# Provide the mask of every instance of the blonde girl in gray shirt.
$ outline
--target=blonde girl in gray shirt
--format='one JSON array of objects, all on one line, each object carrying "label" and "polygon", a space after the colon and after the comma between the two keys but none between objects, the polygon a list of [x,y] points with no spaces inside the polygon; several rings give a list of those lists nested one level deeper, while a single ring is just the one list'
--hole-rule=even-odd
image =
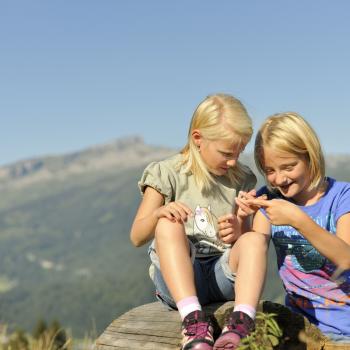
[{"label": "blonde girl in gray shirt", "polygon": [[[182,349],[205,350],[233,349],[237,347],[240,340],[253,330],[256,308],[262,291],[266,269],[267,244],[263,235],[255,232],[250,232],[250,220],[251,208],[236,207],[235,199],[241,191],[254,198],[256,178],[250,169],[237,160],[252,136],[252,122],[245,108],[239,100],[228,94],[215,94],[207,97],[199,104],[194,113],[190,125],[187,144],[178,154],[159,162],[153,162],[146,167],[139,184],[143,196],[129,235],[134,246],[141,246],[151,241],[149,251],[151,262],[150,275],[155,285],[157,298],[169,308],[178,310],[182,319]],[[214,344],[212,324],[200,307],[208,303],[235,299],[235,308],[227,320],[221,334]]]}]

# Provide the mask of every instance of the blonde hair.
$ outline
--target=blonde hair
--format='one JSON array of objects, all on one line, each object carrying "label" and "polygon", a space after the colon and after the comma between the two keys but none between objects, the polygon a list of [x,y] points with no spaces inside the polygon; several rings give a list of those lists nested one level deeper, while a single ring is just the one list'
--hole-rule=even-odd
[{"label": "blonde hair", "polygon": [[255,141],[255,145],[254,154],[256,166],[261,174],[265,175],[263,162],[264,158],[264,147],[266,146],[276,150],[293,154],[299,157],[303,157],[307,161],[309,166],[310,184],[309,189],[317,188],[324,181],[325,175],[325,164],[324,157],[320,143],[316,133],[309,123],[301,116],[294,112],[286,112],[273,115],[267,118],[260,128]]},{"label": "blonde hair", "polygon": [[[227,140],[236,142],[243,145],[248,143],[253,133],[252,122],[245,108],[241,102],[233,96],[225,94],[215,94],[208,96],[199,104],[194,113],[191,121],[188,136],[188,142],[182,150],[183,158],[183,163],[186,173],[192,172],[196,182],[202,191],[209,191],[215,182],[206,165],[202,159],[198,149],[193,140],[192,135],[192,130],[199,129],[203,137],[211,141],[220,140]],[[231,182],[235,184],[240,182],[248,173],[249,169],[241,163],[237,162],[235,167],[229,170],[227,175]]]}]

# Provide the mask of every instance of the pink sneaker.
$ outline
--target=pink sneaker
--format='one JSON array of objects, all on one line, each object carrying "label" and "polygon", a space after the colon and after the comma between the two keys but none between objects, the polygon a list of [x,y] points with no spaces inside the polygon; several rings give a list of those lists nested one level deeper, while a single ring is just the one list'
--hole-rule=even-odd
[{"label": "pink sneaker", "polygon": [[253,320],[246,314],[243,312],[237,311],[231,313],[226,321],[223,329],[221,334],[214,344],[214,350],[233,350],[237,348],[240,342],[241,338],[245,337],[254,330],[255,324]]},{"label": "pink sneaker", "polygon": [[194,311],[187,315],[183,321],[182,326],[182,333],[183,337],[182,344],[182,350],[212,350],[214,342],[213,337],[213,327],[209,319],[205,315],[203,311]]}]

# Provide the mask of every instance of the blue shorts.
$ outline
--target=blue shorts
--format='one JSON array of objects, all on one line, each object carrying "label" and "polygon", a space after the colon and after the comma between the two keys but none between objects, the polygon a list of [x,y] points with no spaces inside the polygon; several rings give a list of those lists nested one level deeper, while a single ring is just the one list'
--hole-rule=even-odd
[{"label": "blue shorts", "polygon": [[[190,240],[191,258],[193,264],[197,296],[201,305],[205,305],[212,302],[221,302],[234,300],[234,284],[236,276],[235,273],[232,273],[228,264],[230,249],[226,250],[222,255],[204,258],[195,258],[195,248]],[[150,276],[155,285],[157,298],[170,309],[177,309],[176,304],[171,295],[167,287],[160,270],[159,260],[154,247],[154,240],[148,251],[152,262],[150,269]]]}]

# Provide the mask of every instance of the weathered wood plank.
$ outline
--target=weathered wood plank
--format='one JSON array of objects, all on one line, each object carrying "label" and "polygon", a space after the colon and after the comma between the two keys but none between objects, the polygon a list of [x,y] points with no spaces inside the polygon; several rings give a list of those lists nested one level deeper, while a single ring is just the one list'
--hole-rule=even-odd
[{"label": "weathered wood plank", "polygon": [[[136,350],[140,349],[147,350],[179,350],[181,347],[181,320],[178,312],[174,311],[169,311],[162,305],[158,302],[155,302],[137,307],[129,311],[111,323],[103,333],[96,341],[94,350]],[[310,324],[305,318],[300,315],[293,314],[290,310],[279,304],[262,301],[259,305],[258,311],[277,314],[276,320],[283,331],[283,335],[279,349],[288,350],[294,350],[298,349],[309,350],[350,350],[350,344],[343,344],[333,343],[327,340],[319,331],[316,326]],[[234,306],[234,302],[211,304],[204,308],[206,313],[214,318],[218,327],[222,327],[225,316]],[[305,334],[304,341],[299,340],[301,332]]]}]

